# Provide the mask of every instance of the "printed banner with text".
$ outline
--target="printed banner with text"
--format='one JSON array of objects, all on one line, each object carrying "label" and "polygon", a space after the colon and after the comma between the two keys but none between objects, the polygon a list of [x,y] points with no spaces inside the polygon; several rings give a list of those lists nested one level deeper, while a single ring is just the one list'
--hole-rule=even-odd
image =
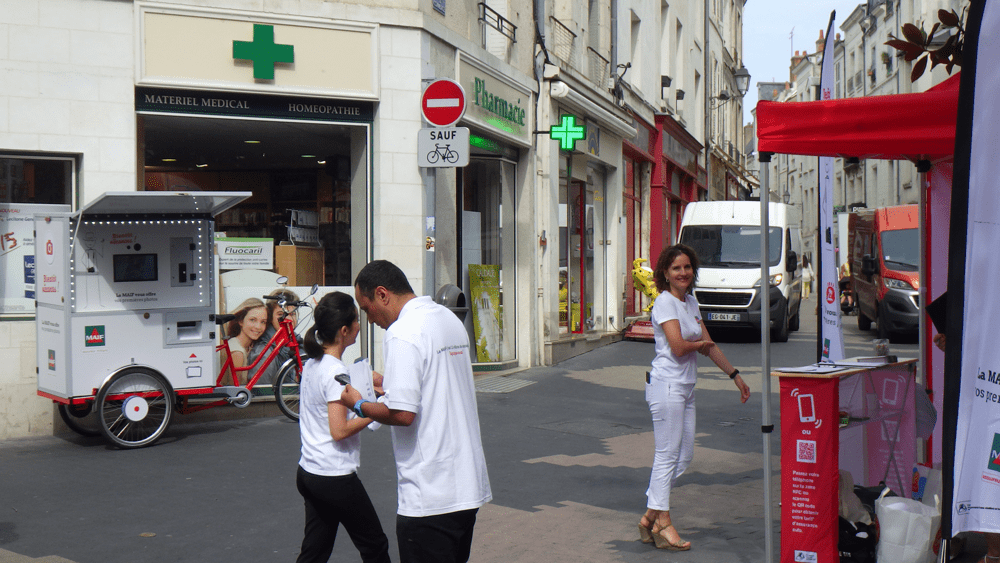
[{"label": "printed banner with text", "polygon": [[[845,357],[839,296],[839,286],[838,265],[836,259],[836,248],[833,237],[833,157],[819,157],[819,204],[819,223],[821,262],[821,271],[817,273],[821,282],[817,292],[821,306],[821,324],[818,336],[821,340],[821,359],[833,361],[841,360]],[[821,100],[833,100],[834,72],[834,15],[831,14],[824,51],[828,56],[823,57],[821,75]],[[846,246],[846,240],[840,243]]]},{"label": "printed banner with text", "polygon": [[[1000,271],[1000,255],[997,251],[1000,229],[996,179],[1000,176],[1000,159],[996,159],[996,147],[1000,145],[1000,132],[995,113],[1000,101],[996,86],[1000,81],[1000,68],[995,63],[998,50],[995,38],[1000,26],[1000,2],[989,2],[978,6],[982,11],[978,45],[967,42],[967,48],[978,49],[972,62],[975,82],[971,124],[963,120],[961,111],[956,132],[960,143],[969,143],[967,224],[966,228],[962,350],[954,464],[954,481],[952,505],[953,533],[967,531],[1000,532],[1000,348],[997,344],[996,320],[1000,314],[1000,294],[996,290],[996,279]],[[959,179],[960,160],[956,150],[956,195],[963,187]],[[961,95],[965,104],[966,84],[963,80]],[[952,209],[953,225],[960,210]],[[978,12],[974,2],[972,13]],[[956,283],[949,278],[949,287]],[[970,27],[975,18],[970,15]]]}]

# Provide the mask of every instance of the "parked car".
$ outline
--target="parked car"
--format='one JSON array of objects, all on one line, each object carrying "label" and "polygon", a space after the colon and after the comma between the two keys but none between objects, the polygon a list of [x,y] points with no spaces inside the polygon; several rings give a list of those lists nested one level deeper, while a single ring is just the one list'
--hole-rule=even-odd
[{"label": "parked car", "polygon": [[892,338],[905,334],[917,334],[919,326],[919,298],[918,294],[920,257],[919,232],[919,209],[917,204],[856,211],[849,216],[849,238],[851,281],[858,310],[858,327],[862,330],[869,330],[873,321],[877,324],[878,338]]},{"label": "parked car", "polygon": [[769,287],[771,339],[776,342],[787,342],[790,331],[798,330],[801,295],[801,269],[799,265],[801,238],[798,219],[792,206],[779,203],[768,203],[769,235],[768,280],[761,280],[761,203],[754,201],[715,201],[688,203],[683,216],[679,242],[694,248],[702,262],[695,291],[706,327],[753,328],[760,332],[762,287]]}]

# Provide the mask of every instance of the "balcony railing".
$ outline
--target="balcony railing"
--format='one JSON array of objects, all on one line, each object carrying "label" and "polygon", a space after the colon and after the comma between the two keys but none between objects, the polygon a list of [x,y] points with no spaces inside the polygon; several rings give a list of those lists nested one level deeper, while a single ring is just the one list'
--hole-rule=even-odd
[{"label": "balcony railing", "polygon": [[589,77],[594,84],[600,89],[604,88],[606,84],[606,80],[610,77],[609,70],[610,61],[589,46],[587,50],[589,61]]},{"label": "balcony railing", "polygon": [[512,43],[516,43],[516,26],[510,21],[484,3],[479,3],[480,12],[479,21],[486,25],[496,30],[508,38]]},{"label": "balcony railing", "polygon": [[553,47],[553,54],[569,67],[579,70],[578,55],[575,42],[577,36],[565,25],[555,17],[549,16],[552,23]]}]

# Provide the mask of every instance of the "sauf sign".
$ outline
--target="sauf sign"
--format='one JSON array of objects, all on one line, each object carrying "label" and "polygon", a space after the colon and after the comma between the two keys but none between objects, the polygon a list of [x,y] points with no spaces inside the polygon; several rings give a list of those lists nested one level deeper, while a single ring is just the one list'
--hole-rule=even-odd
[{"label": "sauf sign", "polygon": [[469,161],[470,133],[468,128],[462,127],[451,127],[447,128],[427,128],[419,130],[417,139],[418,165],[422,167],[463,167],[468,165]]},{"label": "sauf sign", "polygon": [[463,167],[469,165],[470,139],[469,129],[464,127],[450,127],[464,115],[466,106],[465,92],[461,85],[451,79],[438,79],[430,84],[425,90],[421,99],[421,110],[426,121],[436,127],[419,129],[417,140],[418,167]]}]

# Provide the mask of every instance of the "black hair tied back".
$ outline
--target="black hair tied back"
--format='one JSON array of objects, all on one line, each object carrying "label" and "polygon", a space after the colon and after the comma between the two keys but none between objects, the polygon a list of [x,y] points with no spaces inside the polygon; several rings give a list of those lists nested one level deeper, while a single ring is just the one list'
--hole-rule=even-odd
[{"label": "black hair tied back", "polygon": [[325,352],[324,346],[336,342],[336,337],[344,327],[350,328],[358,318],[358,312],[352,297],[342,292],[332,292],[325,295],[318,303],[314,310],[314,324],[306,333],[303,342],[303,347],[309,358],[316,359],[321,358]]}]

